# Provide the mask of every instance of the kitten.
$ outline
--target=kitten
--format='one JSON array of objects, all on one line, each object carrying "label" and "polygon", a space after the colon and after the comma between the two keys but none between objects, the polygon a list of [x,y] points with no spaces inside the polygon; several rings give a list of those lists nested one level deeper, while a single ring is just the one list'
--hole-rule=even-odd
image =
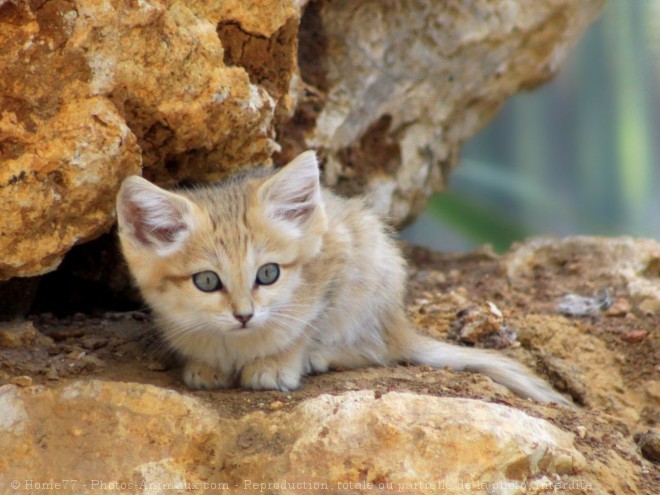
[{"label": "kitten", "polygon": [[357,199],[343,199],[320,187],[316,155],[308,150],[280,170],[256,169],[236,176],[224,182],[190,190],[166,191],[137,176],[129,177],[123,183],[117,199],[119,233],[122,249],[131,271],[147,303],[153,308],[167,343],[187,360],[182,378],[193,389],[215,389],[238,385],[252,389],[292,390],[299,387],[303,374],[327,372],[330,368],[352,368],[405,362],[481,372],[525,397],[544,402],[569,402],[521,365],[497,353],[443,343],[416,333],[406,316],[403,304],[406,274],[404,261],[383,223]]}]

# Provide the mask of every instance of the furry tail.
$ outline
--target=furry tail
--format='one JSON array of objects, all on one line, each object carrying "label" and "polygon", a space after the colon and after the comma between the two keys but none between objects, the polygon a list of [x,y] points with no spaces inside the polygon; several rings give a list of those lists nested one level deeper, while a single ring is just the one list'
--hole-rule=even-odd
[{"label": "furry tail", "polygon": [[530,398],[543,403],[552,402],[567,405],[573,405],[568,400],[551,388],[549,384],[534,375],[523,365],[498,353],[486,350],[458,346],[438,341],[416,333],[414,338],[410,340],[409,354],[405,359],[413,364],[426,365],[436,368],[448,367],[454,370],[463,370],[480,373],[509,388],[518,395],[526,398]]}]

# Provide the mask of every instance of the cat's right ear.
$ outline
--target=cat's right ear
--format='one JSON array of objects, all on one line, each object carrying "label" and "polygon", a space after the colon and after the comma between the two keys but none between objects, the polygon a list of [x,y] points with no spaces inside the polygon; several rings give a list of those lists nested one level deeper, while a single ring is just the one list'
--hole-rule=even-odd
[{"label": "cat's right ear", "polygon": [[171,254],[179,250],[194,229],[193,205],[187,198],[165,190],[138,176],[131,176],[124,180],[117,197],[117,213],[120,236],[127,239],[134,247],[152,250],[156,255],[165,256]]},{"label": "cat's right ear", "polygon": [[297,231],[312,218],[315,214],[323,209],[318,164],[314,151],[306,151],[278,171],[263,184],[259,187],[258,196],[264,206],[267,216],[283,225],[287,225]]}]

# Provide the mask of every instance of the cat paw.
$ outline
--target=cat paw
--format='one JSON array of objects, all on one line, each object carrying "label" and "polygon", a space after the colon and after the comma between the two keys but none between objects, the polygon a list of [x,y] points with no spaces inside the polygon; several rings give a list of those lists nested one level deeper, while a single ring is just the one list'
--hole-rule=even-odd
[{"label": "cat paw", "polygon": [[183,373],[183,380],[188,387],[199,390],[210,390],[227,388],[231,386],[231,379],[219,369],[197,361],[192,361],[186,364]]},{"label": "cat paw", "polygon": [[326,373],[329,369],[329,363],[327,359],[323,354],[316,352],[312,352],[304,359],[304,374],[315,374]]},{"label": "cat paw", "polygon": [[278,370],[271,367],[258,363],[253,363],[244,367],[241,373],[241,387],[257,390],[277,390],[285,392],[297,389],[300,386],[301,376],[300,372],[289,369],[282,369]]}]

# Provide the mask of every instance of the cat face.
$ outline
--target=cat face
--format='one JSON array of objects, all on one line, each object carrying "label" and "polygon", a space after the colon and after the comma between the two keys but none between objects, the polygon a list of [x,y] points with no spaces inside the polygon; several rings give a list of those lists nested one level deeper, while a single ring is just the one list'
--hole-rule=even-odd
[{"label": "cat face", "polygon": [[194,190],[174,192],[166,191],[138,177],[129,177],[122,186],[117,201],[119,233],[123,251],[133,275],[145,299],[166,324],[168,338],[175,345],[195,336],[244,335],[266,332],[293,337],[301,331],[310,307],[305,290],[303,266],[319,253],[326,224],[315,155],[308,151],[274,174],[249,174],[222,184]]}]

